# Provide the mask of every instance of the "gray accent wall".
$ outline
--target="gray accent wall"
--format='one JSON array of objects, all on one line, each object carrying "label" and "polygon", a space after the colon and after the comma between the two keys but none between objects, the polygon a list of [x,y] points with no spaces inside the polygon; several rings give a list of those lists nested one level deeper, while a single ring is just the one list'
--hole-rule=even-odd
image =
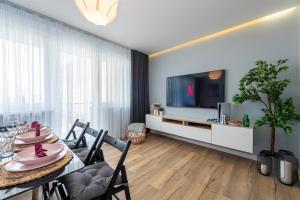
[{"label": "gray accent wall", "polygon": [[[154,58],[150,59],[149,72],[149,81],[150,103],[161,103],[165,108],[166,114],[169,115],[192,118],[217,118],[217,111],[213,109],[185,108],[178,108],[166,107],[166,77],[203,72],[221,69],[226,69],[226,84],[225,97],[226,101],[231,102],[232,97],[238,90],[239,81],[243,75],[255,66],[254,62],[259,59],[265,59],[269,61],[276,62],[278,59],[285,58],[289,59],[290,70],[282,76],[292,79],[292,83],[286,91],[284,95],[286,97],[292,96],[298,112],[300,112],[300,83],[299,79],[300,75],[300,52],[299,43],[300,37],[300,8],[284,17],[227,34],[193,46]],[[291,136],[284,135],[282,131],[278,131],[276,147],[291,150],[299,157],[300,153],[299,142],[300,144],[300,127],[298,123],[296,127],[296,133]],[[263,107],[258,103],[254,103],[248,102],[242,105],[233,105],[232,110],[233,114],[233,118],[240,119],[244,113],[248,113],[252,123],[261,116],[260,108]],[[257,153],[262,149],[269,148],[270,136],[268,127],[262,127],[255,130],[254,147],[254,152]]]},{"label": "gray accent wall", "polygon": [[[300,10],[298,7],[298,17],[297,15],[298,19],[298,38],[299,36],[298,41],[298,45],[299,53],[298,51],[299,63],[299,68],[298,77],[300,80],[300,38],[299,40],[300,36]],[[300,158],[300,132],[298,132],[298,136],[299,140],[298,145],[298,158]],[[299,165],[298,174],[300,180],[300,160],[299,162]],[[300,85],[298,85],[298,93],[300,90]]]}]

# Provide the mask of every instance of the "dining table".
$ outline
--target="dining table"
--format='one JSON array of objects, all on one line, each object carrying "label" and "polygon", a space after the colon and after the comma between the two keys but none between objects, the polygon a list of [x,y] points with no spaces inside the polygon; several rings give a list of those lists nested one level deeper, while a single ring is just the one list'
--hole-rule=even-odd
[{"label": "dining table", "polygon": [[[52,142],[54,143],[63,144],[68,152],[65,156],[66,157],[56,162],[61,162],[61,168],[59,164],[52,163],[52,164],[48,165],[46,169],[40,169],[42,175],[35,178],[30,177],[32,178],[19,184],[11,185],[7,187],[0,187],[0,200],[8,199],[21,194],[27,191],[32,190],[32,200],[36,200],[40,199],[40,189],[42,189],[42,195],[44,200],[50,199],[51,183],[52,183],[67,175],[77,171],[81,169],[85,166],[83,162],[62,142],[59,138],[58,140]],[[2,166],[6,164],[11,161],[12,161],[12,157],[8,158],[2,159],[0,161],[0,184],[3,176],[7,173],[11,173],[12,177],[14,176],[13,172],[7,172]],[[29,178],[25,176],[27,176],[26,171],[22,174],[25,178]],[[46,173],[48,169],[52,173]],[[27,172],[29,173],[35,173],[34,172]],[[53,166],[53,169],[50,168]],[[9,181],[9,176],[8,179]],[[4,184],[5,186],[5,181]]]}]

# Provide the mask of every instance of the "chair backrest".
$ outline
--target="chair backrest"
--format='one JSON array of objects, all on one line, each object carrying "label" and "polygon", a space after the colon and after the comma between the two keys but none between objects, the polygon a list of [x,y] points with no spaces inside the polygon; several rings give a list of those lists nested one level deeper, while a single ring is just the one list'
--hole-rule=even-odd
[{"label": "chair backrest", "polygon": [[109,135],[106,135],[104,138],[104,142],[112,146],[122,152],[124,151],[127,145],[128,144],[120,140]]},{"label": "chair backrest", "polygon": [[85,135],[86,133],[96,138],[99,133],[99,132],[94,129],[93,129],[88,126],[86,127],[85,127],[78,138],[77,142],[74,147],[74,149],[77,149],[79,147],[80,143],[83,143],[85,148],[86,146],[87,148],[87,144]]},{"label": "chair backrest", "polygon": [[0,133],[7,132],[9,131],[7,127],[3,126],[5,127],[0,127]]},{"label": "chair backrest", "polygon": [[[16,128],[17,126],[17,124],[13,124],[15,125],[10,124],[10,125],[5,126],[8,128]],[[27,123],[27,121],[23,121],[18,123],[20,124],[18,125],[26,125]]]},{"label": "chair backrest", "polygon": [[96,130],[90,127],[87,127],[86,131],[85,129],[85,134],[88,134],[93,137],[97,137],[99,132],[99,131]]},{"label": "chair backrest", "polygon": [[95,162],[97,154],[98,156],[100,152],[100,150],[97,145],[99,145],[103,143],[103,139],[104,137],[107,133],[107,131],[103,131],[103,130],[98,131],[92,128],[88,127],[87,127],[83,133],[83,134],[80,135],[77,142],[75,146],[75,149],[78,148],[80,143],[83,142],[87,142],[85,141],[86,139],[85,134],[87,134],[95,138],[92,145],[89,149],[89,152],[84,161],[85,165],[89,165]]},{"label": "chair backrest", "polygon": [[128,140],[127,143],[111,136],[109,135],[105,135],[103,141],[103,142],[108,144],[122,152],[122,153],[116,167],[108,188],[106,193],[110,193],[114,186],[122,168],[125,165],[123,165],[128,152],[132,141]]},{"label": "chair backrest", "polygon": [[80,136],[84,133],[89,126],[89,122],[86,124],[79,121],[79,119],[76,119],[69,132],[68,133],[67,137],[66,138],[67,141],[71,135],[73,135],[74,139],[78,139],[77,138],[75,131],[75,128],[78,127],[82,129],[81,134],[80,132]]},{"label": "chair backrest", "polygon": [[[102,155],[101,148],[102,145],[104,140],[104,137],[107,135],[108,131],[100,130],[100,131],[96,133],[94,130],[93,136],[95,136],[95,141],[94,141],[92,146],[86,159],[86,160],[85,164],[90,165],[88,164],[92,164],[96,161],[97,155],[101,162],[102,160],[103,162],[103,156],[100,155]],[[98,135],[95,135],[96,134]]]}]

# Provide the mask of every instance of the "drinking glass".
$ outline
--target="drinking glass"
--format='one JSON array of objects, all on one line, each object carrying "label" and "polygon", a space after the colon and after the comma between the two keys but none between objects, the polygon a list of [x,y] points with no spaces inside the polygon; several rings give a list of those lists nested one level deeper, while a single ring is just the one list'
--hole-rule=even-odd
[{"label": "drinking glass", "polygon": [[8,132],[6,133],[1,133],[0,138],[1,158],[8,158],[12,156],[13,156],[14,152],[14,146],[15,138],[15,134],[13,134]]},{"label": "drinking glass", "polygon": [[4,158],[3,154],[5,150],[4,147],[5,149],[6,143],[6,138],[4,137],[4,133],[0,133],[0,160],[1,162],[2,158]]}]

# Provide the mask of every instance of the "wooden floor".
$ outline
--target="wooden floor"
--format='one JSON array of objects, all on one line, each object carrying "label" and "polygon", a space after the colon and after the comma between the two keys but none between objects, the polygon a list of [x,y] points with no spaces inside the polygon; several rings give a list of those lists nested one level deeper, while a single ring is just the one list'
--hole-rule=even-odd
[{"label": "wooden floor", "polygon": [[[174,200],[179,200],[183,199],[190,200],[210,200],[214,199],[231,200],[267,200],[271,199],[292,200],[300,200],[300,188],[299,184],[293,187],[286,186],[281,184],[275,179],[271,177],[265,177],[259,174],[256,169],[256,163],[250,160],[217,151],[165,137],[152,134],[148,134],[146,142],[141,145],[133,145],[126,160],[126,164],[132,198],[134,200],[163,200],[167,199]],[[119,155],[120,154],[105,145],[104,149],[106,157],[113,166]],[[31,193],[28,193],[16,199],[29,199]],[[120,193],[119,197],[124,200],[124,195]]]}]

